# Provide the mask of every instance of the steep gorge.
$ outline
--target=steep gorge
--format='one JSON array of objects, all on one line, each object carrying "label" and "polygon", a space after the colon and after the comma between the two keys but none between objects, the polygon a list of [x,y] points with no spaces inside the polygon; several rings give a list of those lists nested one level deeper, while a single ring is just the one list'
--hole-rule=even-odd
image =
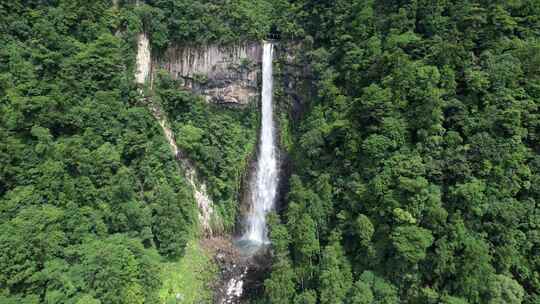
[{"label": "steep gorge", "polygon": [[[172,78],[178,81],[182,87],[204,97],[206,102],[235,107],[244,107],[258,99],[259,78],[258,80],[260,63],[262,58],[261,45],[257,43],[249,43],[228,47],[207,46],[199,48],[191,47],[171,47],[158,59],[151,56],[150,45],[147,35],[143,33],[138,35],[136,82],[141,87],[140,91],[143,95],[145,85],[151,96],[153,79],[160,70],[168,72]],[[175,137],[166,114],[158,103],[150,97],[145,102],[161,126],[173,153],[191,186],[199,209],[199,224],[207,239],[205,243],[214,254],[214,258],[221,268],[219,281],[212,283],[216,303],[238,303],[242,297],[246,276],[254,276],[249,273],[257,270],[259,263],[253,258],[242,253],[231,243],[232,237],[228,236],[221,237],[216,234],[213,227],[220,224],[219,216],[214,210],[213,202],[207,192],[205,183],[199,179],[194,164],[176,144]],[[267,95],[271,94],[271,86],[266,85]],[[273,120],[271,112],[265,114],[267,119]],[[267,66],[272,64],[272,57],[270,52],[270,61]],[[268,72],[271,79],[272,70]]]},{"label": "steep gorge", "polygon": [[[540,105],[540,4],[536,1],[472,1],[151,0],[37,1],[13,0],[0,3],[0,221],[0,303],[109,303],[113,304],[228,303],[317,303],[540,304],[540,208]],[[257,254],[238,245],[242,237],[256,241]],[[274,46],[274,56],[267,56],[264,39],[280,39]]]},{"label": "steep gorge", "polygon": [[[173,45],[156,55],[149,56],[147,36],[142,33],[139,37],[137,79],[141,87],[145,85],[153,92],[157,77],[164,73],[173,80],[179,89],[191,92],[202,97],[208,105],[215,106],[217,110],[247,111],[254,106],[263,113],[258,124],[262,124],[262,129],[257,133],[259,146],[250,148],[250,162],[245,163],[241,179],[243,186],[238,188],[236,206],[240,212],[236,217],[237,225],[235,231],[228,230],[229,234],[218,234],[213,227],[219,217],[215,204],[224,204],[219,201],[213,201],[196,173],[196,165],[175,141],[175,134],[165,111],[150,98],[147,102],[156,118],[160,123],[175,155],[186,172],[186,177],[194,189],[194,193],[199,209],[200,226],[205,232],[204,244],[212,253],[221,270],[219,282],[214,282],[213,287],[216,303],[236,303],[246,297],[256,297],[262,290],[263,282],[268,273],[271,260],[266,251],[258,251],[268,240],[265,218],[267,213],[274,209],[286,187],[288,173],[286,158],[293,117],[301,112],[303,100],[308,94],[304,84],[309,71],[304,64],[301,45],[287,42],[275,44],[256,42],[244,42],[225,46],[213,45],[189,46]],[[256,241],[253,247],[246,245],[246,240]],[[277,154],[281,154],[283,162],[277,162]],[[223,231],[223,224],[218,221],[219,231]],[[261,160],[264,165],[256,164],[255,159]],[[276,86],[271,84],[276,76]],[[241,242],[232,242],[237,237]],[[243,290],[250,290],[246,295]],[[261,96],[262,104],[258,106]],[[279,174],[284,174],[281,180]],[[276,95],[273,101],[274,90]]]}]

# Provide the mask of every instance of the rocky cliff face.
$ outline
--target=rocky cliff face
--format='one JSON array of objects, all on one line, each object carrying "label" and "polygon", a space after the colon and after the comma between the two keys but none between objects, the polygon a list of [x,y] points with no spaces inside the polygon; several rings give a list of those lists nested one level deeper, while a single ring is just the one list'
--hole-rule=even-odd
[{"label": "rocky cliff face", "polygon": [[208,102],[227,105],[242,106],[259,97],[258,82],[258,75],[262,58],[262,48],[260,43],[244,43],[232,46],[222,47],[216,45],[202,46],[197,47],[179,46],[170,47],[160,58],[156,58],[152,64],[154,72],[158,69],[167,70],[173,78],[181,81],[183,86],[203,96]]},{"label": "rocky cliff face", "polygon": [[[219,220],[214,212],[213,203],[206,190],[206,185],[198,180],[198,175],[193,164],[177,146],[174,135],[169,125],[168,119],[157,103],[153,103],[151,99],[146,99],[143,95],[143,91],[141,88],[140,92],[143,99],[145,99],[152,113],[159,123],[170,146],[173,154],[182,168],[186,179],[193,188],[194,198],[198,206],[199,214],[199,222],[202,232],[208,236],[214,234],[213,228],[217,228],[219,232],[221,229]],[[137,50],[136,63],[135,80],[138,85],[143,86],[149,81],[151,82],[151,74],[152,67],[150,43],[146,33],[140,33],[137,38]],[[218,227],[212,227],[211,222]]]},{"label": "rocky cliff face", "polygon": [[[151,53],[148,38],[145,34],[139,34],[138,39],[136,81],[139,85],[152,84],[153,75],[159,70],[165,70],[185,87],[203,96],[208,102],[230,106],[243,106],[257,100],[260,95],[259,81],[262,61],[262,43],[245,43],[224,47],[214,45],[193,47],[171,47],[158,57]],[[270,259],[266,250],[261,254],[243,256],[230,238],[216,237],[215,230],[220,230],[220,221],[204,185],[198,178],[195,167],[176,145],[174,137],[164,113],[159,109],[159,105],[153,103],[149,100],[149,107],[161,126],[174,154],[177,159],[194,191],[194,196],[199,208],[199,221],[206,238],[202,240],[213,254],[220,269],[219,279],[213,284],[215,295],[215,303],[249,303],[251,298],[257,298],[264,288],[263,283],[270,270]],[[301,113],[301,109],[310,91],[309,79],[311,74],[304,58],[305,54],[300,44],[283,43],[276,46],[274,77],[275,117],[279,124],[292,125],[296,113]],[[290,126],[281,125],[283,130],[291,130]],[[289,137],[282,132],[277,137]],[[218,223],[218,227],[214,227],[211,223]],[[287,188],[281,184],[280,189]]]},{"label": "rocky cliff face", "polygon": [[136,65],[135,78],[137,84],[145,84],[149,77],[151,69],[151,55],[150,42],[146,33],[139,33],[137,37],[137,46]]}]

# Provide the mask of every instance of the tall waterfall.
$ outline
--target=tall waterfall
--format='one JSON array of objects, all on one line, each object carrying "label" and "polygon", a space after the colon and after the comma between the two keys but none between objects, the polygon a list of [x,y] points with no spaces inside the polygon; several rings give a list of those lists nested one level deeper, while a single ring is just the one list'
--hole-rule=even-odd
[{"label": "tall waterfall", "polygon": [[278,168],[277,151],[275,141],[275,130],[273,116],[273,69],[272,65],[273,59],[273,44],[265,41],[263,47],[262,70],[263,77],[262,82],[262,113],[258,160],[256,166],[255,178],[251,186],[251,208],[247,218],[247,230],[241,239],[257,244],[269,243],[268,239],[266,223],[266,216],[269,211],[273,209],[277,193],[278,177]]}]

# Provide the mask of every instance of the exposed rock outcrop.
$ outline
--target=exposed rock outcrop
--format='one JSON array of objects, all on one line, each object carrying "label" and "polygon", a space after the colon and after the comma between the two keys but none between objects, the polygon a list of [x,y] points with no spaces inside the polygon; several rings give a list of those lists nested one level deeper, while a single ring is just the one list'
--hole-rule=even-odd
[{"label": "exposed rock outcrop", "polygon": [[175,140],[174,135],[168,124],[167,120],[158,106],[154,104],[150,104],[150,108],[154,116],[158,121],[164,132],[166,138],[176,159],[177,159],[183,168],[185,177],[192,187],[194,193],[194,197],[198,207],[199,215],[199,223],[202,230],[205,235],[209,236],[213,235],[213,229],[212,224],[219,222],[212,218],[217,216],[214,212],[213,203],[206,191],[206,185],[198,180],[196,171],[193,164],[182,152],[178,147]]},{"label": "exposed rock outcrop", "polygon": [[137,37],[137,45],[136,68],[135,76],[136,80],[136,83],[142,85],[149,79],[150,74],[152,65],[151,56],[150,42],[146,33],[139,33]]},{"label": "exposed rock outcrop", "polygon": [[259,94],[257,78],[262,58],[262,49],[260,43],[245,43],[237,45],[224,47],[215,45],[197,47],[181,46],[170,47],[161,57],[154,60],[153,69],[163,69],[169,72],[173,79],[181,80],[183,86],[203,96],[209,102],[227,105],[242,106],[258,98]]},{"label": "exposed rock outcrop", "polygon": [[[207,193],[205,184],[198,180],[196,169],[192,163],[178,147],[174,138],[174,134],[169,126],[166,116],[157,104],[148,99],[147,102],[152,113],[159,123],[171,148],[173,154],[178,161],[184,172],[185,177],[192,187],[194,194],[194,198],[197,204],[199,213],[199,223],[202,231],[205,235],[210,236],[214,233],[212,224],[219,227],[219,222],[217,219],[217,215],[214,210],[212,201]],[[138,34],[138,45],[136,61],[136,83],[142,86],[149,80],[151,69],[151,53],[149,40],[145,33]]]},{"label": "exposed rock outcrop", "polygon": [[255,298],[263,293],[264,287],[264,280],[269,272],[271,265],[271,259],[267,250],[262,250],[255,254],[247,254],[234,243],[230,237],[212,237],[201,241],[203,248],[214,256],[214,260],[220,269],[219,277],[212,286],[214,293],[214,304],[246,304],[251,302],[250,299]]},{"label": "exposed rock outcrop", "polygon": [[[136,80],[139,85],[152,84],[153,74],[160,70],[165,70],[186,88],[203,96],[207,102],[232,106],[244,106],[258,99],[260,95],[259,88],[262,58],[262,47],[260,43],[247,43],[227,47],[213,46],[189,47],[171,47],[158,58],[152,56],[148,37],[144,34],[139,34],[138,40]],[[257,298],[263,291],[264,287],[263,283],[270,270],[270,253],[265,249],[260,252],[252,253],[233,244],[231,237],[218,236],[214,233],[220,222],[211,200],[206,191],[206,187],[198,178],[194,165],[178,147],[166,116],[157,104],[149,98],[147,104],[159,123],[174,155],[193,189],[199,212],[199,223],[207,238],[201,240],[205,248],[211,252],[220,270],[219,278],[211,285],[215,295],[214,302],[220,304],[249,303],[250,299]],[[282,113],[301,113],[295,109],[300,108],[303,103],[302,97],[310,94],[298,94],[298,88],[309,92],[311,88],[305,84],[310,71],[303,63],[300,46],[289,44],[278,47],[276,59],[278,69],[274,71],[277,84],[275,90],[281,96],[277,101],[278,116]]]}]

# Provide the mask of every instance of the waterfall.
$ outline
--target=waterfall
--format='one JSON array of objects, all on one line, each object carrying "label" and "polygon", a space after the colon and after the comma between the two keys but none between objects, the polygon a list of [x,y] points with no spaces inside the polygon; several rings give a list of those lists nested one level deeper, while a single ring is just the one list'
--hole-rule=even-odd
[{"label": "waterfall", "polygon": [[236,244],[244,257],[235,261],[239,264],[232,264],[232,275],[222,290],[223,296],[218,297],[218,304],[238,303],[243,295],[245,284],[249,272],[257,271],[257,266],[253,257],[264,245],[269,243],[266,224],[266,214],[273,209],[277,194],[278,176],[278,164],[272,101],[273,97],[273,43],[264,42],[263,47],[262,70],[262,76],[261,111],[261,126],[258,150],[258,156],[255,170],[251,176],[250,191],[250,209],[246,217],[246,230]]},{"label": "waterfall", "polygon": [[261,127],[255,177],[251,185],[251,207],[247,219],[247,228],[242,238],[244,240],[256,244],[264,244],[269,242],[267,233],[266,220],[267,213],[273,209],[277,193],[278,177],[278,169],[277,150],[275,142],[275,132],[272,101],[273,97],[273,44],[265,41],[263,47],[262,70],[262,111]]}]

